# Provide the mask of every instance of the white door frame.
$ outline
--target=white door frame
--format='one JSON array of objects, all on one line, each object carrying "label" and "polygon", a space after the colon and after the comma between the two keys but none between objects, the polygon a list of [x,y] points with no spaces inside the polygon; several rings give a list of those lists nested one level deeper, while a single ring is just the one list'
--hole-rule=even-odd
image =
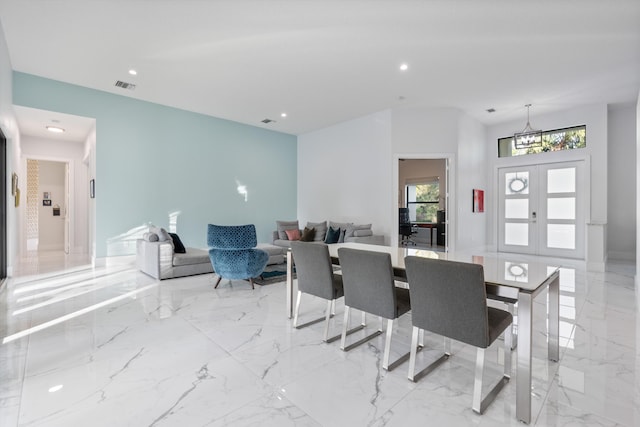
[{"label": "white door frame", "polygon": [[[21,166],[23,171],[22,175],[25,176],[25,184],[24,201],[21,201],[21,207],[26,205],[26,183],[27,159],[42,161],[49,161],[53,162],[66,163],[69,169],[69,198],[66,202],[70,211],[67,214],[68,218],[69,228],[68,232],[69,236],[69,251],[74,253],[75,229],[75,219],[73,214],[75,207],[75,193],[77,189],[75,187],[75,172],[79,162],[73,159],[61,157],[46,156],[34,154],[23,154],[21,161]],[[26,209],[20,209],[20,222],[21,226],[19,232],[19,240],[20,252],[22,256],[27,256],[26,231],[27,224]]]},{"label": "white door frame", "polygon": [[398,234],[399,213],[398,208],[399,168],[399,163],[400,159],[446,160],[447,172],[445,203],[446,218],[445,225],[445,251],[454,251],[456,239],[456,223],[457,219],[456,210],[456,205],[455,154],[451,153],[425,153],[419,154],[415,153],[403,154],[398,153],[393,156],[393,163],[392,167],[393,175],[393,187],[394,193],[391,206],[393,223],[390,244],[393,247],[398,247],[399,243]]}]

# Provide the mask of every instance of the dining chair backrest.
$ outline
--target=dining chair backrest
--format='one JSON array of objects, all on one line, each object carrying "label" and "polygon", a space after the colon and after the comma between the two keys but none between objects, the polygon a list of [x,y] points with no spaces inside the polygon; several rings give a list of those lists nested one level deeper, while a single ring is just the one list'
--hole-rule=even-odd
[{"label": "dining chair backrest", "polygon": [[409,256],[404,258],[412,305],[412,321],[414,326],[481,348],[487,348],[491,343],[489,337],[489,324],[483,266],[482,265],[427,258],[415,256]]},{"label": "dining chair backrest", "polygon": [[388,253],[377,252],[348,248],[338,248],[338,254],[342,272],[345,296],[345,305],[369,313],[389,319],[394,319],[398,317],[398,309],[396,299],[395,285],[391,257]]},{"label": "dining chair backrest", "polygon": [[291,248],[295,265],[298,287],[300,291],[326,299],[331,300],[337,297],[333,270],[328,248],[327,244],[321,243],[313,243],[309,242],[291,241]]}]

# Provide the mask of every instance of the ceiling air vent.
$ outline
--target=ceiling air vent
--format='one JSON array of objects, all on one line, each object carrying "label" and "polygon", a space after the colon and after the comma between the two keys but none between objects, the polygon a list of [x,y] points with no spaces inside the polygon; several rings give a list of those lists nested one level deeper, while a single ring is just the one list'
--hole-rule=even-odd
[{"label": "ceiling air vent", "polygon": [[277,121],[267,118],[266,118],[261,121],[261,122],[267,124],[276,122]]},{"label": "ceiling air vent", "polygon": [[116,81],[115,86],[118,87],[125,89],[131,90],[135,90],[136,86],[137,85],[121,81],[117,80],[119,81]]}]

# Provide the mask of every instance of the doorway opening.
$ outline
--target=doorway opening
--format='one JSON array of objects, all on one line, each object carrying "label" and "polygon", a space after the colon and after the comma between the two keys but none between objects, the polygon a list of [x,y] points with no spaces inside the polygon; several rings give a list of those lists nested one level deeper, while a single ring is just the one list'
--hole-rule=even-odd
[{"label": "doorway opening", "polygon": [[26,215],[26,246],[27,252],[34,251],[41,252],[62,251],[69,255],[70,228],[69,201],[70,197],[69,182],[69,163],[65,162],[31,159],[27,159],[27,192]]},{"label": "doorway opening", "polygon": [[[92,230],[94,212],[90,198],[89,183],[95,173],[96,119],[14,105],[20,136],[19,150],[21,154],[19,170],[23,195],[18,214],[17,243],[19,256],[13,264],[13,274],[17,276],[54,272],[73,267],[85,267],[92,264],[93,235]],[[53,123],[64,132],[54,133],[47,130],[47,126]]]},{"label": "doorway opening", "polygon": [[397,231],[398,247],[411,247],[444,252],[448,250],[448,235],[449,223],[446,213],[448,209],[449,181],[449,158],[408,158],[402,157],[398,159],[397,202]]}]

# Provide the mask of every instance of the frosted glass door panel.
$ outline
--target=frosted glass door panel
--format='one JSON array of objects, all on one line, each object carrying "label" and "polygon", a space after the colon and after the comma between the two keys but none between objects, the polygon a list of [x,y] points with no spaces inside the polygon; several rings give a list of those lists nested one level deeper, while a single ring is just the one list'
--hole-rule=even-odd
[{"label": "frosted glass door panel", "polygon": [[560,219],[571,220],[575,220],[576,218],[575,201],[576,203],[575,197],[569,197],[565,198],[549,198],[547,202],[547,219],[554,220]]},{"label": "frosted glass door panel", "polygon": [[571,224],[547,224],[547,247],[557,249],[567,249],[572,250],[576,249],[575,225]]},{"label": "frosted glass door panel", "polygon": [[575,166],[570,168],[556,169],[551,169],[547,171],[547,194],[562,193],[575,193],[576,189],[576,170]]},{"label": "frosted glass door panel", "polygon": [[505,174],[505,195],[524,194],[529,194],[529,173],[525,171],[524,172],[508,173]]},{"label": "frosted glass door panel", "polygon": [[528,246],[529,242],[529,225],[526,223],[506,223],[505,226],[504,243],[507,245],[524,246]]},{"label": "frosted glass door panel", "polygon": [[506,199],[505,202],[505,218],[512,219],[527,219],[529,216],[529,199]]}]

